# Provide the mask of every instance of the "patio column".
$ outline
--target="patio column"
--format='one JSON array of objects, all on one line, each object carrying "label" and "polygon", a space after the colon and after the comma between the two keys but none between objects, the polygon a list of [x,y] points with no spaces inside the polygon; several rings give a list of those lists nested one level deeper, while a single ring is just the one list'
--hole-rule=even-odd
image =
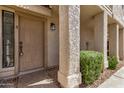
[{"label": "patio column", "polygon": [[124,29],[120,29],[119,34],[119,54],[120,60],[122,60],[123,62],[124,58]]},{"label": "patio column", "polygon": [[112,24],[110,25],[109,26],[109,53],[111,56],[115,56],[119,62],[119,25],[117,24]]},{"label": "patio column", "polygon": [[95,50],[103,53],[104,55],[104,68],[107,68],[108,67],[107,52],[107,29],[108,19],[107,14],[104,10],[103,12],[95,16]]},{"label": "patio column", "polygon": [[80,6],[78,5],[74,5],[66,6],[61,5],[63,6],[59,6],[59,23],[60,25],[59,32],[60,30],[59,35],[59,66],[58,77],[58,81],[61,85],[63,87],[79,87],[79,85],[81,82],[80,64]]},{"label": "patio column", "polygon": [[119,32],[119,56],[121,61],[123,61],[124,59],[124,29],[120,29]]}]

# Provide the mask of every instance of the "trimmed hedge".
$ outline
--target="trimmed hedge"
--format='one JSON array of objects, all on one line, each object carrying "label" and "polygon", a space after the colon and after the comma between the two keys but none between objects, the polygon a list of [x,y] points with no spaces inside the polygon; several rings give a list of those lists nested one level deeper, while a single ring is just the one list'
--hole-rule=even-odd
[{"label": "trimmed hedge", "polygon": [[113,57],[108,57],[108,69],[114,70],[115,69],[116,69],[118,62],[116,57],[112,56]]},{"label": "trimmed hedge", "polygon": [[81,51],[80,54],[80,68],[82,75],[82,82],[87,85],[88,85],[92,83],[96,80],[97,80],[100,75],[100,74],[103,70],[103,63],[104,65],[103,60],[103,54],[95,51]]}]

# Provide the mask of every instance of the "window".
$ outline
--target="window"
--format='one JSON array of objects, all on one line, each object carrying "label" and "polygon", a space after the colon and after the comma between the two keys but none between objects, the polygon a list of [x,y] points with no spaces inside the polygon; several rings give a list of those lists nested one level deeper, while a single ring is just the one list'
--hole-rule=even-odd
[{"label": "window", "polygon": [[7,11],[3,10],[2,13],[2,31],[3,45],[3,63],[2,64],[3,68],[12,67],[14,66],[14,13]]}]

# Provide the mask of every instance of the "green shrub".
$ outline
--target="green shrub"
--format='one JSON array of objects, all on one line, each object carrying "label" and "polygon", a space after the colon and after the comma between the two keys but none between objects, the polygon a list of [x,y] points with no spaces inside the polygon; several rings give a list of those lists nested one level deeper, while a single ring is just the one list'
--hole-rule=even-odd
[{"label": "green shrub", "polygon": [[113,57],[108,57],[108,66],[109,64],[108,69],[114,70],[115,69],[116,69],[118,62],[116,57],[112,56]]},{"label": "green shrub", "polygon": [[98,52],[92,51],[81,51],[80,54],[80,68],[82,75],[82,82],[87,85],[92,83],[96,80],[97,80],[100,75],[101,71],[103,71],[103,63],[104,65],[103,60],[103,54]]}]

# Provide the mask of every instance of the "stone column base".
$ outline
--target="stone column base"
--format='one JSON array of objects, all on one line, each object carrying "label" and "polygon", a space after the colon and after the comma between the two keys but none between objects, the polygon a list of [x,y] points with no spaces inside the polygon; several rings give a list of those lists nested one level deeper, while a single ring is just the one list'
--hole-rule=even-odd
[{"label": "stone column base", "polygon": [[105,61],[104,62],[104,69],[108,68],[108,60],[107,60]]},{"label": "stone column base", "polygon": [[59,71],[58,72],[58,80],[61,84],[62,87],[69,88],[75,88],[80,86],[78,85],[80,85],[82,80],[81,79],[81,73],[80,72],[76,74],[73,74],[68,76],[64,74]]}]

